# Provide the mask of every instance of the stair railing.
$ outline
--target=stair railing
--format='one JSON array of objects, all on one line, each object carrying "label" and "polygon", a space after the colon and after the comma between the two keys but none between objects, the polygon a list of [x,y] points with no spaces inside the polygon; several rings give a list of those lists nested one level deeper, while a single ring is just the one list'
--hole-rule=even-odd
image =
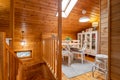
[{"label": "stair railing", "polygon": [[43,59],[46,63],[50,70],[54,76],[56,80],[61,80],[59,78],[60,76],[58,74],[59,71],[58,66],[62,66],[60,65],[58,65],[58,61],[60,61],[60,59],[58,59],[58,45],[57,38],[53,37],[45,39],[42,40],[43,54]]},{"label": "stair railing", "polygon": [[[1,50],[0,57],[0,80],[19,80],[17,79],[18,75],[18,72],[20,68],[23,64],[21,60],[20,61],[14,52],[7,44],[5,39],[6,37],[5,38],[5,33],[1,32],[0,32],[0,52]],[[23,77],[19,75],[19,78],[21,78]]]}]

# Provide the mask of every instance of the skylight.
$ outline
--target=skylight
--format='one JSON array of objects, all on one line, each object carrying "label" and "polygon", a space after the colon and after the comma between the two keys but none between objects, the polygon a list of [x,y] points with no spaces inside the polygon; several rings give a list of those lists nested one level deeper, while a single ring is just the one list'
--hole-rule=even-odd
[{"label": "skylight", "polygon": [[[77,2],[79,0],[62,0],[62,17],[66,18],[66,16],[67,18],[73,8]],[[57,14],[56,16],[58,16],[58,11]]]}]

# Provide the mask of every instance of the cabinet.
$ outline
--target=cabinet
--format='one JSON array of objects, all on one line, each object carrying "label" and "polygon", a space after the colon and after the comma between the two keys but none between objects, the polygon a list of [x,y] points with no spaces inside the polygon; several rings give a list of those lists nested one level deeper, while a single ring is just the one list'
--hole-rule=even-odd
[{"label": "cabinet", "polygon": [[93,57],[96,53],[97,55],[97,47],[98,49],[97,45],[98,47],[97,43],[98,45],[97,39],[98,41],[98,37],[97,34],[98,36],[97,31],[90,31],[92,32],[88,32],[78,33],[77,36],[78,39],[80,44],[79,47],[80,48],[82,48],[85,41],[87,43],[86,52],[84,53],[91,55],[93,55]]}]

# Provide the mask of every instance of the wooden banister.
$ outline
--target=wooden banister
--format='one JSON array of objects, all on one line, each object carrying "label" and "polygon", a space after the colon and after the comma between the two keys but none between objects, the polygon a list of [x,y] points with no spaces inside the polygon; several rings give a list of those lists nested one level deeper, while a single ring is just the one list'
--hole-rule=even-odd
[{"label": "wooden banister", "polygon": [[8,50],[9,54],[11,54],[17,59],[19,63],[23,64],[21,60],[17,57],[12,49],[12,48],[9,47],[6,43],[5,41],[5,45],[4,45],[7,50]]},{"label": "wooden banister", "polygon": [[0,55],[0,80],[16,80],[18,75],[19,67],[22,66],[23,62],[22,64],[22,61],[19,60],[12,49],[6,44],[5,33],[4,32],[0,32],[0,52],[1,50]]},{"label": "wooden banister", "polygon": [[59,56],[57,52],[58,50],[57,51],[58,47],[57,42],[57,38],[51,38],[53,37],[46,39],[45,39],[41,42],[43,42],[42,47],[43,45],[43,59],[47,65],[51,72],[54,76],[56,79],[56,80],[60,80],[59,77],[58,71],[58,67],[62,65],[58,65],[58,59],[59,61],[58,56]]}]

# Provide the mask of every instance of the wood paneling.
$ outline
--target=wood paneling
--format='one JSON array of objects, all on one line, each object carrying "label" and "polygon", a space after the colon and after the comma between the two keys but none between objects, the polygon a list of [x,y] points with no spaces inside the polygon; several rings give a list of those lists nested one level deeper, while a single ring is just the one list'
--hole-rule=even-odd
[{"label": "wood paneling", "polygon": [[15,45],[14,46],[14,50],[17,51],[30,50],[32,50],[32,59],[30,58],[26,59],[28,58],[24,59],[22,59],[26,64],[26,61],[29,61],[31,64],[33,59],[35,62],[38,61],[42,62],[42,58],[41,47],[41,43],[40,39],[36,40],[37,39],[33,39],[33,41],[27,41],[27,38],[26,40],[26,45],[25,46],[21,46],[20,39],[19,41],[15,41],[14,43]]},{"label": "wood paneling", "polygon": [[10,0],[0,0],[0,31],[5,32],[6,32],[7,37],[10,37]]},{"label": "wood paneling", "polygon": [[98,53],[104,54],[108,54],[108,0],[100,0],[100,36],[99,34],[100,42],[100,46],[99,44],[100,52]]},{"label": "wood paneling", "polygon": [[111,63],[110,69],[111,71],[111,75],[110,79],[113,80],[119,80],[120,78],[120,8],[119,10],[120,6],[120,0],[110,0],[110,60],[111,58],[110,62],[111,60],[110,65]]},{"label": "wood paneling", "polygon": [[[16,27],[19,27],[21,29],[26,30],[30,32],[31,32],[31,31],[28,30],[29,28],[32,29],[32,31],[33,32],[38,33],[43,32],[41,33],[48,32],[56,32],[57,30],[57,18],[59,17],[56,17],[57,10],[58,0],[54,1],[56,0],[46,0],[48,1],[40,0],[15,0],[15,23]],[[75,6],[68,17],[67,18],[63,18],[63,23],[62,21],[63,25],[62,24],[63,28],[63,32],[66,33],[71,33],[81,31],[81,30],[86,28],[91,27],[91,23],[90,22],[86,23],[81,23],[78,21],[80,17],[82,17],[83,16],[81,12],[84,8],[87,12],[87,14],[86,15],[91,18],[91,21],[98,21],[99,17],[99,0],[96,1],[92,0],[93,1],[89,0],[86,1],[82,0],[78,0],[77,4]],[[33,28],[34,25],[36,27],[33,29],[31,28]]]},{"label": "wood paneling", "polygon": [[77,34],[75,33],[71,34],[73,33],[69,34],[70,33],[66,34],[68,33],[64,34],[62,34],[62,40],[65,40],[67,36],[72,38],[72,40],[76,40],[77,38]]}]

